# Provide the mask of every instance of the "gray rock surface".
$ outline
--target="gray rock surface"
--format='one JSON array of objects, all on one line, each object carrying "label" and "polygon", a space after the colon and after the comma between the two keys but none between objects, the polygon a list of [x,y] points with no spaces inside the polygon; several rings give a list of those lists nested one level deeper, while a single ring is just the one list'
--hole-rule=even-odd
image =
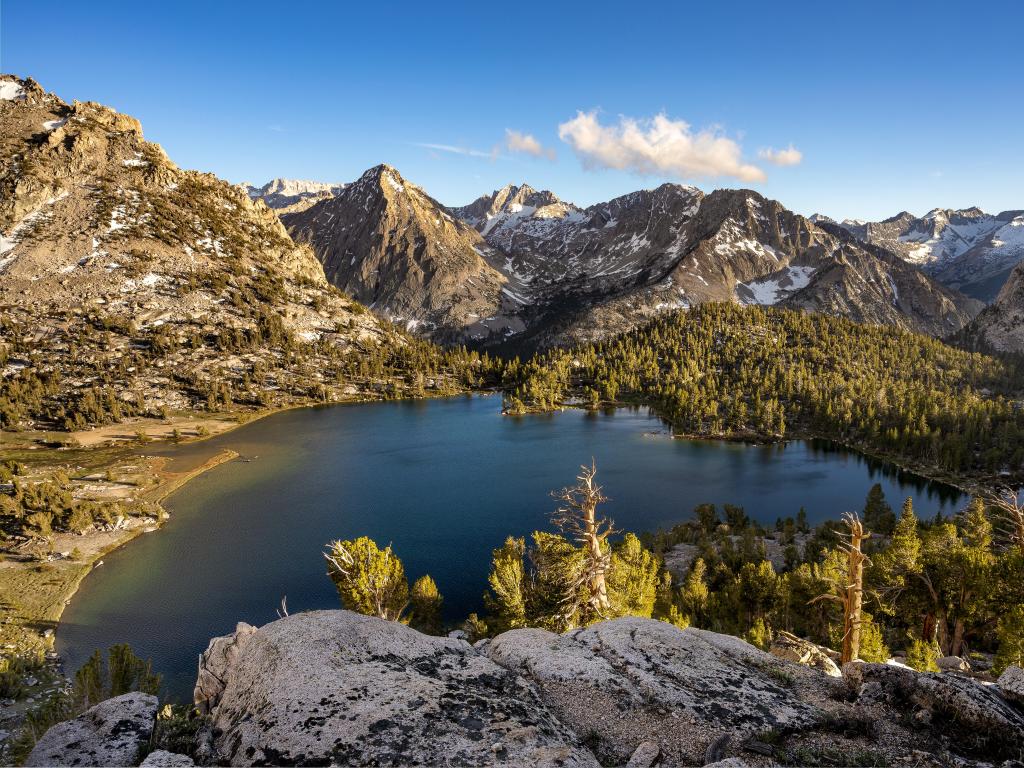
[{"label": "gray rock surface", "polygon": [[829,655],[828,650],[809,641],[800,638],[788,632],[780,630],[775,635],[769,648],[769,652],[776,657],[816,668],[828,675],[837,678],[842,676],[840,668]]},{"label": "gray rock surface", "polygon": [[[531,684],[478,653],[465,641],[424,635],[405,626],[344,611],[320,611],[296,615],[271,623],[248,635],[228,669],[217,667],[213,673],[227,682],[212,712],[220,757],[234,765],[315,763],[327,761],[340,765],[487,764],[597,766],[592,754],[578,744],[577,736],[554,717]],[[227,658],[215,652],[210,658]]]},{"label": "gray rock surface", "polygon": [[141,750],[148,745],[153,732],[158,706],[157,697],[147,694],[133,692],[101,702],[73,720],[58,724],[49,729],[37,743],[26,761],[27,766],[137,766]]},{"label": "gray rock surface", "polygon": [[194,702],[201,713],[208,714],[219,701],[224,689],[227,674],[233,665],[240,651],[251,636],[256,632],[256,628],[243,622],[239,622],[233,634],[212,639],[200,658],[197,682],[194,691]]},{"label": "gray rock surface", "polygon": [[947,672],[971,672],[971,666],[967,660],[958,656],[947,656],[937,659],[936,663],[940,670]]},{"label": "gray rock surface", "polygon": [[969,677],[936,673],[922,673],[888,664],[853,662],[843,666],[843,676],[865,704],[883,702],[903,711],[930,713],[920,719],[966,747],[1008,759],[1017,755],[1024,747],[1024,713],[1007,703],[996,686],[986,685]]},{"label": "gray rock surface", "polygon": [[1018,703],[1024,706],[1024,669],[1018,666],[1010,666],[1003,671],[997,682],[1005,698]]},{"label": "gray rock surface", "polygon": [[165,750],[156,750],[148,755],[144,761],[140,764],[141,768],[182,768],[190,766],[195,766],[193,759],[187,755],[177,753],[173,753]]},{"label": "gray rock surface", "polygon": [[242,624],[235,635],[215,640],[203,657],[201,692],[212,716],[212,749],[202,764],[467,765],[595,766],[600,765],[684,766],[722,761],[722,766],[786,764],[835,764],[836,755],[857,755],[859,763],[930,766],[997,764],[1015,757],[1024,746],[1024,712],[1001,695],[1000,687],[960,675],[924,674],[891,665],[857,663],[845,666],[844,680],[761,651],[735,637],[638,618],[615,619],[561,635],[538,629],[518,629],[472,645],[461,639],[426,636],[402,625],[341,610],[297,614],[256,629]]}]

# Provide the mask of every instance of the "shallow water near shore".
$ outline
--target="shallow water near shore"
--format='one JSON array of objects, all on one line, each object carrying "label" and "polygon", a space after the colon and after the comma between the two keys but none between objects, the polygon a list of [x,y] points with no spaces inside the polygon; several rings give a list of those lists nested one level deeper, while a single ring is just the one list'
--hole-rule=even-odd
[{"label": "shallow water near shore", "polygon": [[604,510],[622,530],[641,531],[665,528],[690,518],[694,506],[703,502],[739,504],[754,518],[768,525],[805,507],[812,524],[862,506],[870,485],[879,481],[894,509],[911,495],[920,517],[956,511],[964,500],[958,491],[818,440],[765,445],[671,439],[661,421],[644,408],[596,413],[574,410],[520,417],[502,417],[497,395],[322,407],[283,412],[192,445],[146,447],[145,453],[171,456],[170,471],[185,471],[228,447],[242,455],[197,477],[164,501],[172,519],[159,531],[141,537],[105,558],[105,563],[88,576],[62,617],[56,644],[70,674],[96,649],[127,641],[163,675],[168,694],[190,701],[198,657],[211,637],[231,632],[239,620],[259,625],[272,620],[284,595],[290,612],[339,606],[321,554],[328,540],[366,535],[395,547],[411,581],[423,573],[432,574],[445,598],[445,615],[452,622],[481,607],[491,553],[507,537],[546,528],[555,504],[548,493],[573,482],[580,464],[595,459],[608,501]]}]

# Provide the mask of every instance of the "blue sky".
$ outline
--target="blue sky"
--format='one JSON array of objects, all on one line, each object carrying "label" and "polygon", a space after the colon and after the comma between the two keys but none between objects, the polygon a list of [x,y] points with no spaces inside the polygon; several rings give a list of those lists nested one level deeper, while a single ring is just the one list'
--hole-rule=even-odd
[{"label": "blue sky", "polygon": [[[445,204],[462,204],[505,183],[524,181],[582,205],[667,181],[692,183],[704,188],[750,186],[804,214],[820,211],[838,217],[882,218],[904,209],[920,214],[933,207],[979,205],[989,211],[1024,207],[1024,2],[690,3],[470,3],[198,2],[148,3],[1,1],[0,70],[34,78],[65,99],[97,100],[140,118],[148,139],[159,142],[178,165],[259,183],[276,176],[347,182],[377,162],[388,162]],[[799,153],[775,157],[791,163],[777,166],[758,152],[791,148]]]}]

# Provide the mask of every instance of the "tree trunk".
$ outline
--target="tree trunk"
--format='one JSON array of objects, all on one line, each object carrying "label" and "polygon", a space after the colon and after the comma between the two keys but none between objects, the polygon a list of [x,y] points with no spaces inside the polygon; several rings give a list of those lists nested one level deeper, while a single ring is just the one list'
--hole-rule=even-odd
[{"label": "tree trunk", "polygon": [[[597,504],[593,494],[585,506],[585,523],[590,560],[593,565],[590,576],[589,586],[592,605],[599,615],[606,615],[609,608],[605,577],[604,560],[596,517],[596,510]],[[587,482],[589,492],[592,486],[589,478]]]},{"label": "tree trunk", "polygon": [[844,633],[841,659],[844,664],[859,657],[862,614],[863,590],[863,565],[866,558],[861,549],[862,542],[870,535],[864,531],[862,523],[854,515],[848,519],[850,541],[847,553],[848,558],[847,586],[843,601],[845,612]]},{"label": "tree trunk", "polygon": [[949,648],[948,655],[957,656],[962,656],[963,652],[965,629],[965,625],[963,620],[958,618],[954,624],[954,629]]}]

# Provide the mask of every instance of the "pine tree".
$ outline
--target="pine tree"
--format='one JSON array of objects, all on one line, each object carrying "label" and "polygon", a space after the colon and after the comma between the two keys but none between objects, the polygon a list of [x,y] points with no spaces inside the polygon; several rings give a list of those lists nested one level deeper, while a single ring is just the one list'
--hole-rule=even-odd
[{"label": "pine tree", "polygon": [[697,626],[703,626],[706,619],[709,599],[709,590],[706,580],[706,563],[701,557],[693,562],[681,589],[679,597],[683,614],[688,617],[689,622]]},{"label": "pine tree", "polygon": [[488,578],[489,589],[484,598],[489,615],[489,624],[495,633],[526,626],[526,577],[524,565],[525,543],[522,538],[508,537],[502,547],[493,550],[491,572]]},{"label": "pine tree", "polygon": [[998,650],[993,663],[993,672],[998,675],[1010,665],[1024,667],[1024,604],[1014,607],[1000,616],[997,626]]},{"label": "pine tree", "polygon": [[864,528],[882,535],[887,535],[893,532],[896,522],[895,514],[886,500],[880,484],[876,484],[869,490],[862,515]]},{"label": "pine tree", "polygon": [[408,603],[409,591],[408,584],[401,561],[392,551],[390,545],[382,550],[369,537],[361,537],[355,540],[333,541],[324,555],[328,563],[328,574],[334,583],[344,607],[355,612],[395,621],[400,619]]},{"label": "pine tree", "polygon": [[613,549],[607,580],[607,585],[611,616],[637,616],[650,618],[653,614],[658,584],[658,562],[650,552],[644,548],[639,539],[633,533],[627,533],[619,544]]},{"label": "pine tree", "polygon": [[441,611],[443,599],[434,580],[428,575],[424,575],[415,581],[410,592],[410,625],[424,634],[438,635],[442,634],[442,628]]}]

